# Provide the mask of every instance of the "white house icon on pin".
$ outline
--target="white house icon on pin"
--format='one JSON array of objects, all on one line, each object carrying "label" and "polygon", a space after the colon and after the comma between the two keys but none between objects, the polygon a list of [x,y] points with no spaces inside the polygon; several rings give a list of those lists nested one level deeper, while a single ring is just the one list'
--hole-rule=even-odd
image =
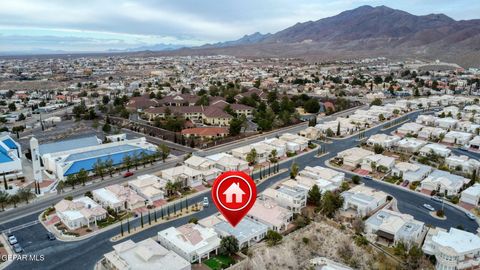
[{"label": "white house icon on pin", "polygon": [[228,203],[232,203],[233,201],[233,195],[235,195],[235,202],[237,203],[241,203],[242,201],[242,196],[246,194],[245,193],[240,187],[238,183],[234,183],[230,185],[227,190],[226,189],[223,193],[226,197],[226,202]]}]

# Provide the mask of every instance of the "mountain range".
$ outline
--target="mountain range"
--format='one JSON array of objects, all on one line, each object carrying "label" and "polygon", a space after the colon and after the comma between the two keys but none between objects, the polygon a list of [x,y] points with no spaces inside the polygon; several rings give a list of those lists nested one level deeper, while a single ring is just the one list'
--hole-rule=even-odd
[{"label": "mountain range", "polygon": [[345,58],[375,56],[402,57],[439,59],[447,61],[455,61],[467,66],[480,65],[480,20],[465,20],[457,21],[443,14],[433,14],[418,16],[402,11],[383,6],[374,7],[370,6],[362,6],[355,9],[346,11],[334,16],[318,20],[299,23],[273,34],[265,34],[255,33],[251,35],[247,35],[237,40],[177,50],[170,53],[177,54],[227,54],[239,56],[262,57],[307,57],[315,60],[340,59]]}]

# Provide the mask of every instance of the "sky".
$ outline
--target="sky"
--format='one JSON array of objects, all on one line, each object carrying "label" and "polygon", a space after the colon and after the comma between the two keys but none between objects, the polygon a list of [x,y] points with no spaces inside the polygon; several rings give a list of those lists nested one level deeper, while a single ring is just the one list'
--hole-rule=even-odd
[{"label": "sky", "polygon": [[337,0],[10,0],[0,1],[0,53],[52,51],[86,52],[129,49],[160,44],[173,44],[179,46],[193,46],[238,39],[244,35],[257,32],[266,33],[274,33],[297,23],[333,16],[343,11],[366,5],[377,6],[382,5],[406,11],[416,15],[424,15],[432,13],[443,13],[457,20],[480,18],[480,0],[474,0]]}]

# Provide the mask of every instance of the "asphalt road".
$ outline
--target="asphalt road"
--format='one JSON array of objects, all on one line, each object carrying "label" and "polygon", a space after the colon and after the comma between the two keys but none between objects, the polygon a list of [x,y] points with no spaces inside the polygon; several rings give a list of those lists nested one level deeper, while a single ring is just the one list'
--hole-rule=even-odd
[{"label": "asphalt road", "polygon": [[[45,255],[45,262],[25,261],[14,262],[6,269],[92,269],[95,263],[106,253],[112,250],[113,243],[108,240],[119,232],[119,228],[115,228],[85,240],[75,242],[47,241],[46,236],[46,231],[40,223],[24,229],[16,231],[15,234],[19,239],[20,244],[24,246],[27,254]],[[422,205],[427,202],[437,209],[442,205],[420,194],[382,182],[373,180],[366,180],[365,185],[388,193],[397,199],[398,208],[402,213],[406,213],[427,224],[447,229],[461,225],[468,231],[475,232],[478,227],[477,223],[467,218],[463,212],[452,206],[445,204],[444,209],[447,220],[440,220],[432,217]],[[345,139],[336,140],[332,143],[322,145],[329,153],[319,158],[315,157],[315,151],[285,162],[281,164],[280,168],[289,168],[294,161],[299,164],[300,170],[306,166],[324,166],[325,161],[333,157],[339,152],[357,145],[357,136]],[[140,241],[148,237],[154,237],[159,231],[172,226],[176,227],[188,222],[191,216],[177,219],[152,227],[128,238],[136,241]],[[288,171],[273,177],[258,185],[258,192],[262,191],[268,187],[288,177]],[[212,203],[210,207],[193,215],[200,219],[216,213],[217,209]],[[389,133],[397,128],[396,126],[385,130],[378,126],[366,132],[366,136],[378,133]],[[26,216],[18,220],[19,224],[31,221],[37,218],[38,213]],[[189,203],[200,202],[205,195],[198,195],[191,199]],[[407,117],[412,120],[416,118],[420,112],[416,112]],[[130,223],[138,226],[138,219]]]}]

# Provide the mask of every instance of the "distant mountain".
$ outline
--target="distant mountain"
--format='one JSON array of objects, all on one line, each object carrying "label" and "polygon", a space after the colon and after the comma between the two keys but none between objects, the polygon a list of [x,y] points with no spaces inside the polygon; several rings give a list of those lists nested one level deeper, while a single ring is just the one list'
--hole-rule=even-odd
[{"label": "distant mountain", "polygon": [[131,52],[150,51],[169,51],[179,49],[186,47],[188,47],[184,45],[168,44],[159,43],[161,44],[157,44],[146,46],[142,46],[133,48],[121,49],[111,49],[107,51],[111,52]]},{"label": "distant mountain", "polygon": [[200,47],[203,48],[209,48],[224,47],[242,45],[246,45],[253,44],[261,42],[267,38],[271,36],[271,34],[270,33],[264,34],[258,33],[260,32],[256,32],[250,35],[246,35],[241,38],[237,40],[224,42],[221,42],[213,44],[207,44]]},{"label": "distant mountain", "polygon": [[414,58],[438,58],[444,60],[456,61],[468,66],[475,65],[480,66],[480,20],[467,20],[457,21],[443,14],[433,14],[418,16],[402,11],[383,6],[374,7],[370,6],[362,6],[352,10],[345,11],[335,16],[313,21],[299,23],[273,34],[264,35],[257,33],[245,36],[238,40],[197,47],[193,50],[179,50],[183,54],[193,53],[204,54],[231,54],[241,56],[282,56],[305,57],[312,59],[332,59],[371,56],[406,56]]}]

